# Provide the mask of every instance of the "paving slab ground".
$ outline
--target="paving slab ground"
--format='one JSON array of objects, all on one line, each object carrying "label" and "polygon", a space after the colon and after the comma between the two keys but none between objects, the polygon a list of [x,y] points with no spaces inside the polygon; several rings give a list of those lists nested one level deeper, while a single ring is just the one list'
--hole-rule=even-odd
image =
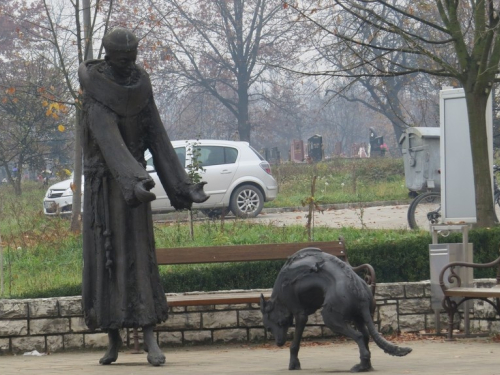
[{"label": "paving slab ground", "polygon": [[[280,348],[270,345],[227,345],[164,349],[167,359],[165,366],[153,367],[147,363],[145,354],[134,354],[120,353],[117,363],[107,366],[98,365],[98,360],[103,353],[97,352],[56,353],[51,355],[38,357],[26,356],[0,356],[0,374],[5,375],[15,374],[38,375],[98,375],[126,375],[167,374],[178,375],[259,374],[265,375],[292,374],[287,370],[289,355],[288,348]],[[401,375],[407,374],[432,375],[500,375],[500,344],[487,339],[460,339],[451,343],[438,339],[406,342],[399,342],[398,345],[412,347],[413,352],[402,358],[389,356],[371,342],[373,373]],[[357,346],[351,341],[344,342],[308,342],[301,348],[299,357],[302,365],[301,375],[312,374],[347,374],[352,366],[358,362],[359,356]]]},{"label": "paving slab ground", "polygon": [[[321,226],[336,228],[349,227],[371,229],[409,229],[407,219],[408,209],[409,205],[401,204],[399,205],[390,205],[355,208],[327,209],[322,213],[316,212],[314,215],[314,223],[316,227]],[[307,212],[303,211],[289,212],[273,212],[269,211],[262,213],[253,220],[262,223],[269,223],[277,226],[290,225],[305,225],[307,221]]]}]

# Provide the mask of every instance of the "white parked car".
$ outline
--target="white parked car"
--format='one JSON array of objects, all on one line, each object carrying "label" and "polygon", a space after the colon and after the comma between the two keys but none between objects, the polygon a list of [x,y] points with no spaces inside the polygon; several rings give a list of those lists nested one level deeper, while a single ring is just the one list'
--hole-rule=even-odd
[{"label": "white parked car", "polygon": [[[200,204],[194,204],[193,208],[201,210],[209,216],[215,216],[232,211],[236,217],[255,217],[260,213],[265,202],[274,200],[277,195],[277,181],[272,177],[269,163],[254,149],[246,142],[242,142],[215,140],[191,140],[187,141],[173,141],[172,144],[182,164],[187,168],[192,162],[193,148],[195,148],[195,154],[203,169],[198,172],[203,181],[207,182],[203,190],[210,196],[208,200]],[[50,186],[44,199],[44,214],[49,215],[67,214],[71,213],[73,192],[71,188],[72,178]],[[154,169],[151,153],[146,152],[145,157],[148,171],[155,182],[155,187],[151,190],[156,196],[156,200],[151,202],[152,211],[156,213],[174,211]]]}]

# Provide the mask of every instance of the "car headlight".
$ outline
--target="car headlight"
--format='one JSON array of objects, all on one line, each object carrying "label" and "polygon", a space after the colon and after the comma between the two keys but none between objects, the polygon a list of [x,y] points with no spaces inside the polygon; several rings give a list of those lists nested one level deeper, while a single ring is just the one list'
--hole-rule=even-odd
[{"label": "car headlight", "polygon": [[63,197],[72,196],[73,194],[73,192],[71,188],[66,189],[63,193],[62,196]]}]

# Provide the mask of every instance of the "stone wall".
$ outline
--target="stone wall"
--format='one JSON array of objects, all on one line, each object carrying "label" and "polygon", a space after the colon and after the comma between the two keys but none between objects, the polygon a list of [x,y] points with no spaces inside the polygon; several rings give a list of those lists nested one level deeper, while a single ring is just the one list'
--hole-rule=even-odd
[{"label": "stone wall", "polygon": [[[80,297],[62,297],[60,298],[16,300],[0,300],[0,353],[20,353],[35,350],[42,352],[104,348],[107,344],[107,334],[100,332],[90,332],[83,322]],[[241,304],[239,305],[222,305],[177,307],[171,308],[170,319],[156,327],[158,342],[163,346],[259,341],[269,339],[262,325],[261,313],[258,304]],[[401,331],[420,331],[434,328],[434,313],[431,309],[430,294],[430,281],[422,282],[381,284],[377,285],[375,322],[381,332],[386,333]],[[480,301],[474,301],[471,316],[471,329],[492,332],[500,332],[500,322],[491,306]],[[332,332],[322,324],[322,315],[318,312],[310,317],[304,336],[310,338],[324,338],[332,336]],[[123,330],[122,334],[125,343],[133,347],[133,330]],[[445,328],[446,315],[441,313],[441,322]],[[494,280],[480,281],[491,285]]]}]

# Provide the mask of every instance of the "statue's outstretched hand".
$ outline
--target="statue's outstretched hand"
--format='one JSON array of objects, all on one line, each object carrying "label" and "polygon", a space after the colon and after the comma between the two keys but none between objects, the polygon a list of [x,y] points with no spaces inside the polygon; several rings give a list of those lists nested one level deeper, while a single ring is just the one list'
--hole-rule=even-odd
[{"label": "statue's outstretched hand", "polygon": [[194,203],[201,203],[206,201],[206,200],[210,197],[204,193],[203,186],[207,183],[205,182],[202,182],[191,185],[189,188],[189,196]]},{"label": "statue's outstretched hand", "polygon": [[139,201],[143,203],[147,203],[156,199],[156,198],[155,194],[149,191],[149,190],[153,188],[155,184],[153,180],[151,179],[147,179],[141,181],[135,185],[134,189],[134,193],[136,197]]}]

